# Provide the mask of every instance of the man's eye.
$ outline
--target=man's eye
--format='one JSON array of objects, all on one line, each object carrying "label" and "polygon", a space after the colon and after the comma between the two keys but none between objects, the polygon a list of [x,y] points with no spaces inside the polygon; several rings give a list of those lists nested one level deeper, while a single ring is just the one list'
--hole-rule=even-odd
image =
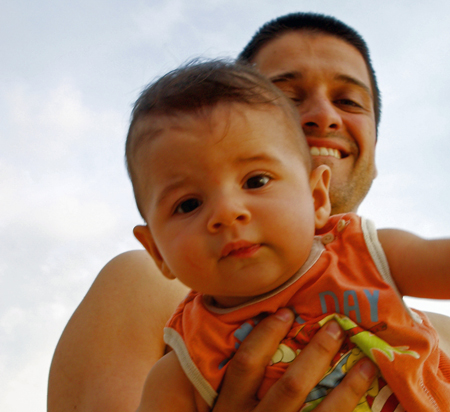
[{"label": "man's eye", "polygon": [[350,106],[360,108],[361,106],[357,103],[352,100],[348,99],[340,99],[335,102],[336,104],[341,105]]},{"label": "man's eye", "polygon": [[246,189],[254,189],[259,188],[264,186],[270,181],[270,177],[266,175],[258,175],[250,178],[245,182],[244,187]]},{"label": "man's eye", "polygon": [[285,96],[295,104],[293,105],[298,105],[302,103],[303,101],[303,99],[296,94],[292,93],[284,92]]},{"label": "man's eye", "polygon": [[293,103],[295,106],[299,106],[303,101],[302,99],[294,97],[290,98],[290,99]]},{"label": "man's eye", "polygon": [[303,94],[299,93],[291,92],[287,91],[283,91],[286,97],[296,106],[298,106],[302,104],[305,98]]},{"label": "man's eye", "polygon": [[176,214],[184,214],[192,212],[194,210],[200,206],[202,202],[199,199],[193,198],[184,201],[180,203],[177,207],[175,211]]},{"label": "man's eye", "polygon": [[294,103],[294,105],[299,105],[303,103],[307,96],[306,92],[301,87],[292,85],[288,81],[288,84],[280,83],[275,83],[275,84],[284,94],[284,95]]}]

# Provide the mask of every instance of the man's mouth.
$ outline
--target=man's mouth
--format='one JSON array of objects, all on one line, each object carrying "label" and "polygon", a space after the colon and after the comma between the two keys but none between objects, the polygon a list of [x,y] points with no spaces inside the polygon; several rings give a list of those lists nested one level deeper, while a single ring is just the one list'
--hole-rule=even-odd
[{"label": "man's mouth", "polygon": [[344,156],[342,156],[340,151],[336,149],[332,148],[322,147],[311,146],[313,147],[310,147],[310,152],[312,156],[327,156],[334,157],[338,159],[340,159]]}]

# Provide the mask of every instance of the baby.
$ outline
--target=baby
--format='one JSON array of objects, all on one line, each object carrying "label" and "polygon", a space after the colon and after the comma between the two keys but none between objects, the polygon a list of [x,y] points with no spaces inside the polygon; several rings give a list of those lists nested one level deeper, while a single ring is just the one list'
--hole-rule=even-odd
[{"label": "baby", "polygon": [[367,411],[405,410],[410,411],[448,410],[450,395],[450,360],[438,347],[437,336],[425,316],[406,307],[401,295],[450,299],[448,272],[450,264],[450,240],[425,240],[400,230],[376,230],[370,222],[352,213],[330,217],[329,184],[331,171],[325,164],[313,169],[309,149],[294,106],[277,88],[251,68],[222,61],[191,64],[169,73],[148,87],[136,102],[126,144],[127,163],[138,207],[147,225],[136,227],[134,233],[156,262],[165,277],[178,279],[193,290],[180,305],[165,329],[165,341],[172,349],[150,372],[139,411],[207,411],[212,408],[228,363],[242,340],[262,317],[282,307],[290,307],[297,316],[291,331],[281,343],[269,366],[258,396],[262,397],[319,328],[331,319],[337,320],[349,336],[326,375],[308,397],[301,411],[311,411],[362,356],[369,356],[380,368],[381,374],[356,410]]}]

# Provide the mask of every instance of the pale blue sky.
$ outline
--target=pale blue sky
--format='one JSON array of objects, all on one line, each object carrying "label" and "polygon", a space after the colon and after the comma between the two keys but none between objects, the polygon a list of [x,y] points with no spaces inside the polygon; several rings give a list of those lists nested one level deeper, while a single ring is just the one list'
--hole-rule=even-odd
[{"label": "pale blue sky", "polygon": [[[141,221],[135,208],[123,161],[123,144],[131,106],[142,87],[153,79],[193,57],[235,56],[259,26],[271,18],[293,11],[315,11],[334,15],[358,30],[368,42],[382,92],[383,110],[377,153],[379,175],[360,212],[382,226],[401,227],[425,236],[442,236],[450,234],[450,183],[448,160],[450,156],[450,6],[445,1],[395,0],[328,0],[240,1],[232,0],[168,1],[122,0],[42,1],[3,0],[0,6],[0,143],[0,255],[0,411],[44,412],[48,370],[53,350],[65,324],[103,265],[117,254],[139,246],[132,236],[132,227]],[[414,306],[450,314],[450,302],[414,302]]]}]

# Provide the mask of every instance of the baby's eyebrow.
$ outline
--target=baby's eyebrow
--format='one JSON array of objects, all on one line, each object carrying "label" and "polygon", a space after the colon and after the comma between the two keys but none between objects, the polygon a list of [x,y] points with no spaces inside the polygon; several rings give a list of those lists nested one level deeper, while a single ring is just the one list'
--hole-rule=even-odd
[{"label": "baby's eyebrow", "polygon": [[156,204],[159,205],[173,192],[178,189],[182,187],[186,184],[187,178],[188,177],[175,177],[172,182],[167,185],[162,189],[160,193],[157,194],[156,199]]},{"label": "baby's eyebrow", "polygon": [[237,163],[243,163],[262,162],[266,162],[275,163],[279,164],[282,163],[278,158],[265,154],[255,154],[257,155],[245,156],[241,156],[236,158],[234,162]]}]

